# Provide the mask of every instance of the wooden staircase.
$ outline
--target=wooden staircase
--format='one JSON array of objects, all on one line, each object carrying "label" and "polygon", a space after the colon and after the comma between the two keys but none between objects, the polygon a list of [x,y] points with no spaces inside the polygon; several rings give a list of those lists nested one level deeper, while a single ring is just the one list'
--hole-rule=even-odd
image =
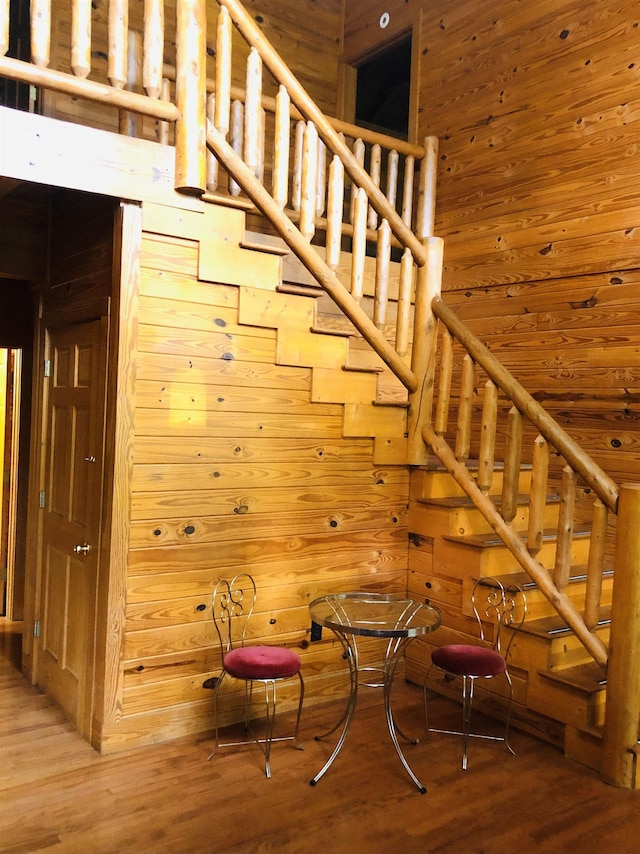
[{"label": "wooden staircase", "polygon": [[[515,690],[514,723],[558,745],[571,757],[592,767],[598,767],[600,730],[603,723],[606,686],[605,670],[595,663],[535,585],[448,473],[435,466],[415,469],[412,474],[408,523],[410,532],[409,593],[433,603],[443,611],[443,625],[432,637],[409,648],[406,674],[409,681],[423,682],[428,672],[432,648],[448,643],[465,642],[476,640],[476,629],[469,605],[470,588],[477,577],[496,576],[504,582],[518,584],[526,591],[528,611],[525,623],[514,642],[511,653]],[[585,570],[589,532],[574,532],[570,581],[566,592],[578,607],[584,602]],[[498,680],[477,686],[478,707],[494,717],[503,717],[506,705],[502,686]],[[609,632],[607,608],[611,601],[612,573],[606,572],[603,582],[602,599],[605,610],[597,631],[606,643]],[[512,526],[526,534],[528,521],[527,471],[521,473],[523,496]],[[547,534],[537,558],[552,571],[555,553],[555,534]],[[432,671],[428,687],[459,700],[458,687],[452,688]],[[549,494],[545,511],[550,530],[555,530],[559,508],[559,496]],[[497,465],[490,496],[499,504],[503,475]]]}]

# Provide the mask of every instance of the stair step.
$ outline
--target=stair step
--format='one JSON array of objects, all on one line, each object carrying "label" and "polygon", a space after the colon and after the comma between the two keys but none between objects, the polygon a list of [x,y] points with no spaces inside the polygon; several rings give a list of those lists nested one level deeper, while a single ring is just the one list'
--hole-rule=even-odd
[{"label": "stair step", "polygon": [[589,662],[560,670],[541,671],[540,675],[544,678],[582,691],[589,694],[596,694],[606,689],[607,680],[605,668],[595,662]]},{"label": "stair step", "polygon": [[[481,576],[489,576],[521,573],[522,566],[508,548],[496,534],[492,532],[465,536],[445,534],[435,537],[433,552],[433,571],[440,575],[466,579]],[[571,545],[570,564],[582,565],[587,561],[590,542],[590,531],[576,531],[573,536]],[[555,565],[557,536],[555,528],[544,531],[541,547],[536,556],[537,560],[544,566],[551,568]],[[527,537],[525,533],[522,538],[526,543]]]},{"label": "stair step", "polygon": [[[490,534],[483,534],[471,535],[464,537],[458,537],[454,535],[447,535],[442,538],[449,541],[460,541],[464,545],[470,546],[479,549],[488,549],[498,547],[506,548],[498,535],[494,533]],[[557,538],[557,530],[553,528],[543,530],[542,537],[543,542],[554,542]],[[589,539],[591,531],[587,529],[582,530],[574,530],[573,535],[573,540],[578,540]],[[529,537],[523,534],[522,538],[525,543]]]},{"label": "stair step", "polygon": [[[474,503],[465,495],[459,495],[450,497],[420,497],[415,500],[421,504],[453,509],[458,508],[475,508]],[[517,496],[516,501],[518,505],[528,505],[530,502],[530,494],[522,494]],[[556,494],[549,494],[546,499],[546,504],[559,504],[561,498]],[[501,507],[501,495],[491,495],[487,497],[498,507]]]},{"label": "stair step", "polygon": [[[556,614],[551,616],[531,620],[527,620],[520,630],[521,632],[543,638],[552,639],[570,636],[574,633],[567,625],[560,615]],[[610,606],[603,606],[597,628],[600,629],[608,627],[611,621],[610,618],[611,610]]]},{"label": "stair step", "polygon": [[201,195],[200,198],[202,201],[221,206],[239,209],[247,212],[255,210],[255,204],[245,197],[233,196],[229,194],[214,192],[208,192]]},{"label": "stair step", "polygon": [[[412,472],[411,483],[411,499],[415,501],[420,499],[453,497],[454,496],[467,497],[463,489],[457,483],[436,457],[431,457],[426,465],[418,467]],[[504,468],[502,463],[495,462],[494,467],[494,473],[493,480],[489,495],[501,494]],[[520,470],[519,483],[519,490],[522,494],[530,491],[531,467],[522,465]],[[470,459],[467,463],[467,469],[472,473],[478,470],[478,462]]]},{"label": "stair step", "polygon": [[241,245],[244,248],[248,248],[283,256],[288,255],[291,251],[282,238],[268,234],[246,230]]},{"label": "stair step", "polygon": [[[494,533],[491,525],[466,495],[451,497],[418,497],[411,503],[408,520],[409,528],[412,532],[428,536],[455,536],[488,535]],[[516,512],[511,522],[512,529],[522,532],[528,530],[530,497],[526,494],[518,495]],[[559,497],[550,494],[544,510],[543,523],[548,527],[557,526],[559,509]],[[498,509],[501,505],[501,495],[488,496]]]}]

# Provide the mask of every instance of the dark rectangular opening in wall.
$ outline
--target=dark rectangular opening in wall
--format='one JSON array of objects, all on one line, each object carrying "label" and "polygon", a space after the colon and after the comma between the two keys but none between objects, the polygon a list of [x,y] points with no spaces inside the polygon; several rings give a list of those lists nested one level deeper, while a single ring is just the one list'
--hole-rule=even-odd
[{"label": "dark rectangular opening in wall", "polygon": [[[28,62],[31,60],[30,22],[30,0],[10,0],[9,16],[9,47],[7,53],[8,57]],[[28,112],[39,112],[38,89],[25,82],[0,77],[0,105]]]},{"label": "dark rectangular opening in wall", "polygon": [[411,36],[373,56],[357,67],[356,98],[356,124],[380,132],[407,139],[409,127],[409,105],[411,70]]}]

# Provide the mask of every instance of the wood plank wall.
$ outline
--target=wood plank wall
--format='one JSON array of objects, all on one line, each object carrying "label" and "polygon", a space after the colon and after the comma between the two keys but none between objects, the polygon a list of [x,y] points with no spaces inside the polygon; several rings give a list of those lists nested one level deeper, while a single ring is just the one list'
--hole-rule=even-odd
[{"label": "wood plank wall", "polygon": [[[245,570],[254,575],[259,589],[253,639],[286,644],[302,655],[308,705],[347,690],[342,649],[327,631],[320,642],[310,643],[309,601],[327,592],[354,589],[405,591],[408,550],[406,519],[409,474],[404,465],[375,465],[372,435],[345,435],[341,403],[312,401],[313,365],[332,369],[339,384],[340,366],[335,364],[336,338],[312,334],[314,298],[275,293],[281,258],[239,247],[245,213],[207,205],[203,215],[144,203],[140,267],[140,293],[132,364],[136,366],[133,470],[130,500],[130,547],[126,571],[127,604],[118,717],[103,728],[102,750],[170,738],[187,732],[212,731],[213,696],[203,681],[219,672],[220,658],[211,617],[211,593],[218,577]],[[223,708],[226,720],[238,714],[239,700],[231,698]],[[294,685],[278,695],[284,707],[296,702]],[[296,339],[295,359],[288,359],[287,337]],[[397,439],[403,437],[404,412]]]},{"label": "wood plank wall", "polygon": [[408,4],[346,0],[345,54],[350,57],[372,51],[372,44],[386,37],[374,25],[385,7],[405,27],[407,15],[421,26],[415,52],[419,68],[419,136],[432,133],[440,138],[436,231],[445,241],[444,296],[520,381],[528,388],[615,479],[640,480],[638,427],[640,423],[640,316],[637,310],[640,281],[640,207],[635,189],[640,178],[638,152],[640,67],[637,50],[640,16],[631,0],[604,4],[594,0],[557,0],[543,5],[507,0],[485,5],[472,0],[414,0]]},{"label": "wood plank wall", "polygon": [[[245,4],[264,33],[288,64],[295,68],[298,77],[309,93],[327,114],[335,116],[338,66],[338,58],[341,48],[342,20],[342,0],[295,0],[253,0]],[[43,111],[45,115],[108,130],[118,131],[118,110],[46,90],[43,94]],[[89,79],[107,83],[107,44],[108,0],[95,0],[92,4],[92,68]],[[51,67],[70,73],[71,0],[60,0],[56,5],[53,27]],[[165,5],[165,62],[175,66],[175,0],[166,0]],[[215,78],[214,63],[218,6],[215,0],[209,0],[207,25],[208,77]],[[245,62],[248,51],[244,42],[238,35],[233,44],[232,83],[241,87],[245,85]],[[137,32],[143,31],[143,4],[141,0],[129,3],[129,28]],[[276,91],[266,71],[264,77],[265,94],[275,95]],[[145,121],[144,136],[154,138],[155,130],[153,122]]]}]

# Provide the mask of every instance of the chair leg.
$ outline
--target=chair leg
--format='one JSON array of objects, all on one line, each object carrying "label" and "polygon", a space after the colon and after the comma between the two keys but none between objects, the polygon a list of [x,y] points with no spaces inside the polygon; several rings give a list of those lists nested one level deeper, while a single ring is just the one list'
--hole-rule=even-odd
[{"label": "chair leg", "polygon": [[207,757],[207,761],[211,760],[211,759],[220,745],[219,738],[218,705],[218,697],[220,688],[226,674],[223,670],[217,680],[214,692],[214,712],[215,734],[215,741],[214,748]]},{"label": "chair leg", "polygon": [[474,690],[474,678],[467,676],[463,676],[463,750],[462,769],[467,771],[467,760],[468,742],[470,731],[471,715]]},{"label": "chair leg", "polygon": [[[271,778],[270,756],[277,703],[277,692],[275,680],[270,682],[265,681],[264,685],[265,689],[266,721],[266,732],[264,742],[265,768],[265,773],[267,778]],[[271,700],[269,695],[271,689]]]},{"label": "chair leg", "polygon": [[510,753],[515,756],[515,752],[511,746],[508,739],[513,699],[513,687],[511,678],[507,669],[504,674],[509,687],[509,700],[506,717],[504,741],[507,748]]}]

